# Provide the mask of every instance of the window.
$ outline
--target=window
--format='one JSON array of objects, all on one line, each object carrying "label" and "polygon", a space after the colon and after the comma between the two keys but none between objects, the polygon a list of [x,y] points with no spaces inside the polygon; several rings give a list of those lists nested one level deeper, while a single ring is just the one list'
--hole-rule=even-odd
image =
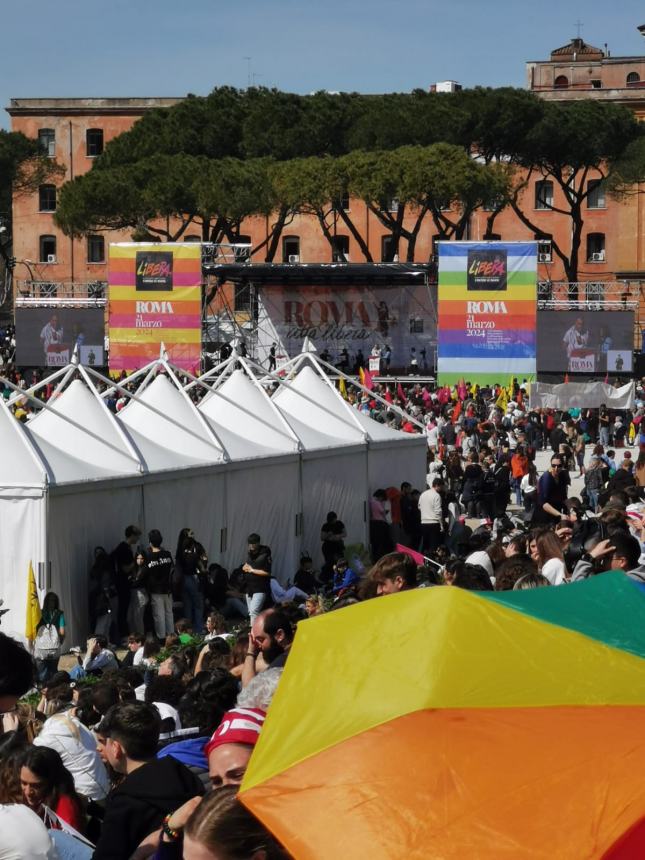
[{"label": "window", "polygon": [[250,247],[234,247],[234,261],[237,263],[241,263],[250,262],[251,252],[251,237],[248,235],[240,234],[235,238],[234,245],[247,245]]},{"label": "window", "polygon": [[497,196],[488,200],[484,203],[482,207],[483,211],[487,211],[490,212],[494,211],[502,206],[504,201],[502,196]]},{"label": "window", "polygon": [[196,243],[201,242],[201,237],[197,235],[193,234],[188,234],[190,235],[185,235],[183,239],[184,242],[192,243]]},{"label": "window", "polygon": [[409,319],[409,330],[410,334],[422,334],[424,330],[424,319],[420,316],[415,316],[411,315]]},{"label": "window", "polygon": [[635,72],[632,72],[627,75],[626,80],[626,86],[631,87],[638,86],[640,82],[640,78],[639,74]]},{"label": "window", "polygon": [[553,182],[546,180],[542,180],[535,183],[535,209],[542,210],[552,209],[553,204]]},{"label": "window", "polygon": [[502,237],[501,234],[495,233],[491,233],[486,237],[486,241],[501,241]]},{"label": "window", "polygon": [[103,135],[103,129],[88,129],[86,133],[86,155],[89,157],[98,157],[103,151],[104,144]]},{"label": "window", "polygon": [[56,262],[56,237],[53,235],[41,235],[39,239],[39,259],[41,263]]},{"label": "window", "polygon": [[103,235],[89,235],[87,242],[87,259],[88,263],[105,263],[105,241]]},{"label": "window", "polygon": [[555,78],[554,85],[554,89],[565,89],[569,87],[569,83],[568,78],[564,75],[560,75]]},{"label": "window", "polygon": [[54,212],[56,209],[56,186],[49,184],[39,185],[39,212]]},{"label": "window", "polygon": [[393,197],[388,200],[387,204],[387,208],[390,213],[398,213],[400,203],[399,198]]},{"label": "window", "polygon": [[605,234],[599,233],[590,233],[587,237],[587,262],[605,262]]},{"label": "window", "polygon": [[587,200],[587,207],[590,209],[602,209],[606,208],[606,204],[605,185],[602,179],[593,179],[588,182],[587,189],[588,193]]},{"label": "window", "polygon": [[55,157],[55,133],[54,129],[48,128],[43,128],[38,130],[38,141],[48,157]]},{"label": "window", "polygon": [[348,193],[343,193],[339,200],[335,202],[336,208],[341,209],[348,211],[350,208],[350,198]]},{"label": "window", "polygon": [[349,262],[349,237],[342,235],[332,236],[332,262]]},{"label": "window", "polygon": [[598,89],[602,88],[602,84],[601,80],[597,79],[592,79],[590,82],[592,88],[597,89]]},{"label": "window", "polygon": [[382,262],[394,262],[396,254],[393,235],[389,234],[381,237],[381,258]]},{"label": "window", "polygon": [[552,245],[550,239],[540,238],[538,235],[536,238],[538,245],[537,249],[538,253],[538,263],[548,263],[552,262]]},{"label": "window", "polygon": [[300,237],[291,235],[283,237],[282,244],[282,263],[296,263],[300,262]]}]

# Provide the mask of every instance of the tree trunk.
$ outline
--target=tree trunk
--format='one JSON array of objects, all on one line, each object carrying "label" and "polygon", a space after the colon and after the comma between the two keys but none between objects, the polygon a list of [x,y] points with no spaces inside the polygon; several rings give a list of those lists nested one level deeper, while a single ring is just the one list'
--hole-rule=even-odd
[{"label": "tree trunk", "polygon": [[349,217],[346,211],[341,207],[338,211],[342,220],[356,241],[366,262],[373,262],[373,258],[365,240],[356,227],[353,221]]}]

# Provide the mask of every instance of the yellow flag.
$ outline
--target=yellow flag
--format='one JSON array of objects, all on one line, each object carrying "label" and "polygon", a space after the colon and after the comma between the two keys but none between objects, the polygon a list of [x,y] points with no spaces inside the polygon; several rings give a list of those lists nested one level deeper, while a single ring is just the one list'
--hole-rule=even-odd
[{"label": "yellow flag", "polygon": [[365,386],[365,375],[363,367],[359,367],[359,377],[361,385]]},{"label": "yellow flag", "polygon": [[500,392],[495,404],[497,408],[498,408],[505,413],[508,405],[508,394],[505,388],[501,388]]},{"label": "yellow flag", "polygon": [[346,388],[345,379],[341,377],[339,380],[339,391],[342,397],[347,400],[347,392]]},{"label": "yellow flag", "polygon": [[29,562],[26,619],[25,635],[28,641],[34,641],[36,637],[37,626],[41,618],[41,612],[32,562]]}]

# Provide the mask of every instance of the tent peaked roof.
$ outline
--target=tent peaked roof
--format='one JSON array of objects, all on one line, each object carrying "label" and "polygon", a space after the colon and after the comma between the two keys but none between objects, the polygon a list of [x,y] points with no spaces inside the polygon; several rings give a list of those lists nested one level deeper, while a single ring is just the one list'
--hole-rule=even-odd
[{"label": "tent peaked roof", "polygon": [[30,421],[26,427],[27,434],[47,464],[52,476],[52,483],[58,484],[77,481],[95,480],[115,476],[134,475],[140,472],[139,461],[113,418],[93,391],[81,379],[75,379],[59,394],[48,402],[48,406]]},{"label": "tent peaked roof", "polygon": [[13,415],[2,399],[0,401],[0,449],[3,453],[2,462],[2,478],[0,482],[1,487],[16,486],[42,486],[47,482],[47,469],[30,443],[24,427]]},{"label": "tent peaked roof", "polygon": [[394,440],[399,441],[403,439],[420,438],[419,434],[410,434],[390,427],[357,410],[357,416],[360,423],[364,428],[370,441],[381,441]]},{"label": "tent peaked roof", "polygon": [[136,399],[132,399],[118,415],[144,461],[148,471],[162,471],[168,469],[182,468],[198,464],[209,464],[225,462],[225,452],[196,408],[185,394],[176,387],[165,374],[159,374],[148,384],[137,392]]},{"label": "tent peaked roof", "polygon": [[298,439],[264,391],[241,370],[235,370],[217,389],[204,398],[198,408],[225,446],[231,459],[245,459],[262,455],[298,451]]},{"label": "tent peaked roof", "polygon": [[289,421],[293,417],[298,422],[336,440],[335,444],[359,443],[365,440],[365,435],[353,413],[340,396],[311,366],[305,366],[299,371],[294,379],[282,386],[273,399],[276,404],[287,416]]}]

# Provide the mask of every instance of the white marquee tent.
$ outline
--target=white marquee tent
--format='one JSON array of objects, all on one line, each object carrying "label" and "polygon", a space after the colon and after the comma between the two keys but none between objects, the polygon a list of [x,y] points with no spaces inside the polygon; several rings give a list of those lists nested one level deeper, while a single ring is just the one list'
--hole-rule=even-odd
[{"label": "white marquee tent", "polygon": [[[115,415],[106,407],[107,388],[115,384],[76,363],[49,378],[60,380],[54,397],[24,425],[15,419],[6,404],[0,402],[0,442],[4,454],[0,474],[0,594],[10,611],[3,628],[20,634],[24,630],[28,566],[33,563],[41,596],[50,588],[58,593],[67,618],[70,645],[81,643],[88,632],[87,583],[95,546],[114,549],[128,524],[160,529],[171,552],[180,528],[190,525],[212,559],[231,569],[244,561],[247,533],[257,530],[273,550],[275,575],[284,581],[294,575],[300,551],[308,550],[319,560],[319,530],[328,510],[335,510],[347,525],[349,542],[367,541],[367,502],[373,489],[407,480],[424,485],[426,438],[395,432],[352,409],[339,395],[321,365],[313,355],[269,396],[258,379],[267,375],[235,354],[216,374],[206,374],[186,385],[163,357],[137,373],[142,383],[135,394],[119,388],[128,403]],[[202,386],[207,393],[197,407],[189,395],[195,386]]]}]

